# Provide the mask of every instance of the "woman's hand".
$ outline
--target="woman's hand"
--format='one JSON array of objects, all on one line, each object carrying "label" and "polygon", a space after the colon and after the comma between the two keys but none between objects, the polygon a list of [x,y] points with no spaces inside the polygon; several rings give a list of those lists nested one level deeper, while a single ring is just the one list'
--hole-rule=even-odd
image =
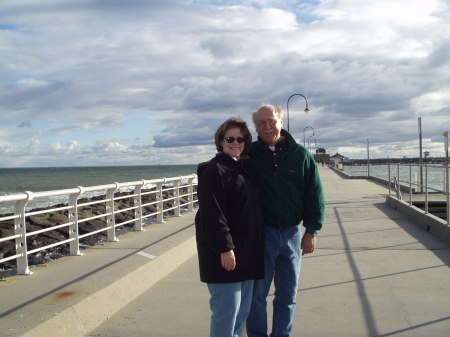
[{"label": "woman's hand", "polygon": [[233,271],[236,267],[236,261],[235,257],[234,252],[235,251],[231,250],[227,252],[225,252],[220,254],[221,260],[221,264],[224,269],[228,271]]}]

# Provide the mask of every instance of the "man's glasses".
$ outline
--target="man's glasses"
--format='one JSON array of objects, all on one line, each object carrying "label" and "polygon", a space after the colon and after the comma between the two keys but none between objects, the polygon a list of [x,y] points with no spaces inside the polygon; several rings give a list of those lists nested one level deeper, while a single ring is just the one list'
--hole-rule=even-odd
[{"label": "man's glasses", "polygon": [[245,142],[245,138],[243,137],[227,137],[224,139],[228,142],[226,143],[230,143],[230,144],[234,142],[235,140],[239,143],[243,143]]},{"label": "man's glasses", "polygon": [[259,128],[265,127],[267,124],[270,127],[272,127],[276,125],[278,121],[279,120],[273,119],[269,119],[264,121],[264,120],[256,122],[255,123],[256,127]]}]

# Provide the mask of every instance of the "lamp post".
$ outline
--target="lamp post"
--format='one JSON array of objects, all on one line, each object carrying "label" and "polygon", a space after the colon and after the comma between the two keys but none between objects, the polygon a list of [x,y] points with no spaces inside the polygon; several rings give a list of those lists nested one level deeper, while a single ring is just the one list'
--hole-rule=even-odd
[{"label": "lamp post", "polygon": [[441,134],[444,136],[444,141],[445,159],[445,165],[449,166],[449,158],[448,143],[449,145],[448,138],[448,131],[446,131]]},{"label": "lamp post", "polygon": [[449,185],[449,160],[448,139],[448,131],[444,131],[442,135],[444,136],[444,140],[445,158],[445,186],[444,188],[446,196],[447,220],[447,226],[449,226],[450,224],[450,206]]},{"label": "lamp post", "polygon": [[310,151],[311,153],[312,147],[311,142],[312,144],[312,139],[316,140],[315,139],[315,137],[314,132],[312,135],[308,137],[308,151]]},{"label": "lamp post", "polygon": [[367,176],[370,177],[370,155],[369,150],[370,146],[369,142],[369,138],[367,138]]},{"label": "lamp post", "polygon": [[304,112],[307,113],[311,110],[308,109],[308,104],[307,100],[305,96],[301,94],[294,94],[290,96],[287,101],[287,130],[289,133],[289,102],[292,97],[297,96],[302,96],[305,100],[306,104],[306,108],[305,108]]},{"label": "lamp post", "polygon": [[421,194],[423,191],[423,167],[422,146],[422,128],[421,117],[419,117],[418,119],[418,123],[419,141],[419,152],[420,150],[419,157],[419,164],[420,174],[419,181]]},{"label": "lamp post", "polygon": [[314,134],[314,144],[316,149],[316,153],[318,149],[317,140]]},{"label": "lamp post", "polygon": [[310,151],[310,147],[311,139],[312,135],[308,137],[307,146],[308,151]]},{"label": "lamp post", "polygon": [[313,131],[313,135],[315,134],[314,129],[314,128],[310,126],[306,126],[303,131],[303,135],[304,145],[306,148],[306,139],[305,134],[307,129],[311,129]]}]

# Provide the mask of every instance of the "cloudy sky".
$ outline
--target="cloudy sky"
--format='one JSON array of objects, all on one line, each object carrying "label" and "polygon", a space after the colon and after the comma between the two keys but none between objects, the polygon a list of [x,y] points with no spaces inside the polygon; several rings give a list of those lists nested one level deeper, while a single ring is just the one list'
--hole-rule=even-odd
[{"label": "cloudy sky", "polygon": [[251,112],[265,102],[286,107],[288,98],[293,94],[303,94],[307,99],[311,112],[305,115],[305,99],[298,95],[289,100],[289,130],[299,142],[325,148],[331,154],[338,152],[351,158],[365,158],[368,138],[371,158],[417,157],[419,153],[418,117],[422,118],[423,150],[434,156],[445,156],[442,132],[450,129],[450,9],[448,0],[320,0],[316,1],[268,0],[39,0],[1,0],[0,5],[0,167],[172,164],[193,164],[214,156],[213,135],[218,125],[232,115],[251,121]]}]

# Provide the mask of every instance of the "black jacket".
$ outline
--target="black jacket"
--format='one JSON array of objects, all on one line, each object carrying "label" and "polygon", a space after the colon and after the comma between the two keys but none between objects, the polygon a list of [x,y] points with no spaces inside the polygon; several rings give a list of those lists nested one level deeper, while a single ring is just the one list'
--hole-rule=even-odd
[{"label": "black jacket", "polygon": [[[198,164],[198,192],[199,209],[196,215],[196,235],[201,281],[208,283],[223,283],[238,282],[264,277],[264,249],[262,212],[259,199],[258,190],[242,167],[241,161],[236,161],[226,154],[220,152],[209,162]],[[236,270],[228,272],[221,265],[220,254],[234,249],[236,260]]]}]

